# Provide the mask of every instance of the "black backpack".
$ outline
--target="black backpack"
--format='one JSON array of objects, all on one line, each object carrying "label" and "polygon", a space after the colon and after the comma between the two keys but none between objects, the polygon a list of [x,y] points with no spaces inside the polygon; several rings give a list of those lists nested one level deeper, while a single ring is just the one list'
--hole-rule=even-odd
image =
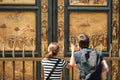
[{"label": "black backpack", "polygon": [[81,70],[80,68],[81,73],[79,74],[82,76],[80,76],[82,80],[88,80],[93,73],[97,70],[97,67],[100,63],[100,55],[98,54],[99,52],[95,50],[87,51],[83,50],[82,49],[80,58],[80,62]]}]

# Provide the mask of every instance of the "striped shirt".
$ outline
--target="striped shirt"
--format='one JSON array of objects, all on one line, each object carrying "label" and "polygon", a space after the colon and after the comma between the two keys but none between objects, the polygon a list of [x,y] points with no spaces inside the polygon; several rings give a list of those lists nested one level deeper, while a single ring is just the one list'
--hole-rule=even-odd
[{"label": "striped shirt", "polygon": [[[55,64],[58,60],[58,58],[49,58],[51,59],[44,58],[41,63],[42,63],[42,65],[44,69],[44,80],[46,80],[46,78],[47,78],[49,74],[52,70],[53,69]],[[58,64],[54,70],[50,77],[50,79],[55,80],[60,80],[61,78],[62,69],[68,64],[68,62],[62,59],[61,58]]]}]

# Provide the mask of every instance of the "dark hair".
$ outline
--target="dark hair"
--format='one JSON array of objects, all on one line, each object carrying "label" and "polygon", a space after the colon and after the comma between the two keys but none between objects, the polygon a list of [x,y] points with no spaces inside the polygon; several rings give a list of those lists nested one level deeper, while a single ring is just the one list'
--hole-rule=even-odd
[{"label": "dark hair", "polygon": [[87,35],[85,34],[80,34],[78,37],[78,41],[80,49],[81,48],[88,48],[89,46],[89,39]]},{"label": "dark hair", "polygon": [[51,42],[48,47],[48,54],[47,52],[46,58],[52,58],[53,56],[57,56],[57,55],[59,51],[59,44],[56,42]]}]

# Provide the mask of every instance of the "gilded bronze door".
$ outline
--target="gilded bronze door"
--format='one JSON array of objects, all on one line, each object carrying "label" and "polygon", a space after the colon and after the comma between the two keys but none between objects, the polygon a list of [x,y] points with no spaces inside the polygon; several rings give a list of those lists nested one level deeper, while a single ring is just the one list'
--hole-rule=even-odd
[{"label": "gilded bronze door", "polygon": [[[45,19],[49,21],[45,21],[46,22],[48,22],[48,33],[50,27],[52,28],[52,32],[51,33],[52,39],[48,38],[48,43],[51,41],[58,41],[58,42],[60,45],[61,49],[59,57],[61,57],[64,59],[69,60],[70,52],[70,44],[72,43],[76,45],[76,50],[78,50],[77,47],[77,41],[76,36],[80,34],[81,33],[86,33],[90,38],[90,47],[95,49],[98,50],[102,51],[103,55],[107,58],[104,59],[108,60],[108,62],[110,70],[108,73],[104,73],[103,76],[103,80],[118,80],[118,75],[119,71],[118,64],[119,66],[119,61],[116,62],[112,57],[116,57],[118,60],[119,54],[119,39],[118,35],[119,31],[118,25],[119,26],[119,2],[118,0],[41,0],[41,4],[43,11],[41,17],[42,23],[40,24],[44,23],[44,21]],[[62,79],[65,80],[78,80],[78,70],[75,68],[73,68],[69,70],[64,70],[62,75]],[[52,6],[49,5],[53,4],[52,5]],[[45,45],[43,44],[42,44],[43,46]],[[43,55],[45,54],[43,53],[42,53]],[[112,64],[111,62],[112,59]],[[52,18],[52,22],[51,20]]]},{"label": "gilded bronze door", "polygon": [[[77,41],[76,36],[80,34],[81,33],[86,33],[90,38],[90,47],[95,49],[98,50],[102,51],[103,54],[108,62],[110,70],[108,73],[104,73],[103,76],[103,80],[119,80],[119,76],[120,70],[119,66],[120,64],[119,60],[120,52],[120,48],[119,50],[120,44],[119,19],[119,0],[0,0],[0,55],[0,79],[3,80],[43,80],[43,70],[41,66],[41,60],[45,55],[47,53],[47,49],[48,45],[51,41],[57,41],[60,45],[60,54],[57,56],[59,57],[69,61],[70,57],[70,44],[72,43],[76,45],[76,50],[78,50],[77,47]],[[78,74],[79,76],[78,71],[76,67],[69,69],[64,69],[61,76],[63,80],[77,80],[79,79]]]}]

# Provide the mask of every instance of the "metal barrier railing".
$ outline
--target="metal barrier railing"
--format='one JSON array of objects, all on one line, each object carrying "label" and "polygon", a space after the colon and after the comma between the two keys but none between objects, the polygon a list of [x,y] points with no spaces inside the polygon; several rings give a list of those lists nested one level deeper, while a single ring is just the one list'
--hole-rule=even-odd
[{"label": "metal barrier railing", "polygon": [[[0,58],[0,80],[29,80],[27,79],[31,80],[36,80],[36,63],[37,61],[41,61],[41,58]],[[26,79],[26,69],[27,71],[27,73],[32,73],[30,74],[32,75],[27,76],[27,77]],[[27,63],[30,63],[30,67],[29,66],[28,64],[26,66],[26,62]],[[20,69],[17,71],[18,67],[17,69],[18,65]],[[29,69],[30,69],[31,69],[30,72],[29,71]],[[28,78],[29,77],[31,77],[31,79]],[[29,67],[29,68],[28,70],[27,68]],[[19,73],[20,72],[22,73]]]},{"label": "metal barrier railing", "polygon": [[[23,57],[19,58],[0,58],[0,80],[29,80],[27,79],[32,80],[36,80],[36,62],[39,61],[39,63],[42,59],[43,58],[38,58],[32,57],[34,58],[30,57],[26,57],[22,58]],[[108,61],[120,61],[120,57],[106,57],[104,58]],[[21,67],[18,67],[22,69],[20,75],[17,75],[20,73],[17,73],[18,66],[19,66]],[[73,75],[73,71],[72,74],[70,71],[70,77],[71,75],[72,79],[69,79],[72,80],[73,79],[74,80],[73,77],[75,77]],[[65,60],[69,61],[70,58],[62,58]],[[31,68],[27,69],[29,66],[30,64],[31,65]],[[19,61],[21,65],[17,65],[18,63]],[[29,73],[32,75],[28,75],[25,73]],[[27,66],[26,63],[28,64],[29,62],[31,63],[28,65]],[[31,69],[30,72],[29,71],[29,69]],[[9,74],[10,72],[10,76]]]}]

